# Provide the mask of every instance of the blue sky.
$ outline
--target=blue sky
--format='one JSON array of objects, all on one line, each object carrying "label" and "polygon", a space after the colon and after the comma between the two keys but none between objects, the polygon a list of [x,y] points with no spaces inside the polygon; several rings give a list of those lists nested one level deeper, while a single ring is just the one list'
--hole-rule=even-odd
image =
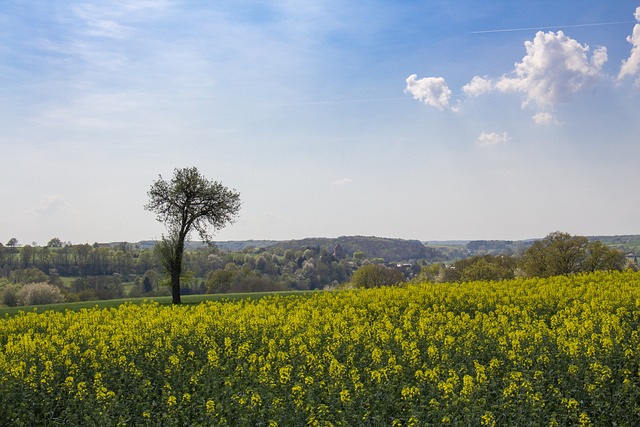
[{"label": "blue sky", "polygon": [[175,0],[31,1],[5,0],[0,5],[0,183],[0,243],[15,237],[23,244],[44,244],[53,237],[75,243],[153,239],[162,236],[163,228],[144,207],[148,188],[159,175],[169,179],[175,167],[197,166],[204,175],[240,192],[243,204],[238,221],[216,233],[215,240],[276,239],[370,235],[428,240],[461,239],[520,239],[543,236],[557,230],[583,235],[640,234],[640,138],[640,2],[569,1],[560,2],[464,1],[181,1]]}]

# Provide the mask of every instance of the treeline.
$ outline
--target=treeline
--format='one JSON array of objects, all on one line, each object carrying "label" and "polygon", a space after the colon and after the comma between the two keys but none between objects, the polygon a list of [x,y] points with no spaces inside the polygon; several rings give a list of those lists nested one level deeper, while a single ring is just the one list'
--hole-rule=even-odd
[{"label": "treeline", "polygon": [[[610,247],[599,241],[580,236],[575,236],[561,232],[553,232],[543,239],[533,242],[525,249],[509,255],[481,254],[457,261],[449,265],[436,263],[423,267],[415,281],[444,282],[462,282],[482,280],[506,280],[518,277],[547,277],[605,270],[622,270],[626,268],[638,269],[636,257],[628,259],[623,251]],[[478,250],[492,247],[499,251],[509,251],[512,242],[489,242],[483,241],[468,249]]]},{"label": "treeline", "polygon": [[[410,240],[361,236],[343,236],[336,238],[310,238],[280,242],[269,248],[274,251],[296,250],[302,247],[321,249],[331,252],[337,247],[341,250],[345,257],[352,257],[357,254],[366,254],[366,257],[374,259],[382,259],[387,262],[393,262],[422,259],[432,261],[449,258],[451,250],[445,250],[426,246],[418,240]],[[464,256],[461,252],[459,255]]]},{"label": "treeline", "polygon": [[[467,257],[469,251],[457,248],[436,248],[427,246],[416,240],[410,240],[357,236],[345,236],[334,239],[322,238],[314,238],[281,242],[256,241],[234,242],[222,242],[212,247],[195,241],[189,245],[185,261],[189,270],[199,277],[204,277],[201,271],[209,268],[208,259],[209,255],[215,254],[225,257],[225,261],[242,264],[247,255],[251,255],[255,258],[261,255],[280,257],[279,265],[283,263],[282,258],[293,255],[296,262],[307,249],[315,254],[315,258],[333,256],[332,262],[352,259],[355,263],[367,259],[374,263],[407,261],[446,262]],[[48,274],[52,271],[62,276],[76,277],[114,275],[141,275],[150,269],[161,269],[161,265],[153,250],[154,242],[98,244],[74,244],[61,242],[59,238],[54,238],[46,246],[18,245],[17,239],[11,239],[6,245],[0,244],[0,277],[9,277],[11,272],[19,269],[36,268]]]},{"label": "treeline", "polygon": [[160,266],[152,250],[144,250],[136,249],[131,243],[124,243],[112,245],[101,245],[97,243],[92,245],[86,244],[62,244],[55,246],[48,245],[43,247],[30,245],[18,246],[0,245],[0,277],[9,277],[12,271],[20,269],[36,268],[47,274],[51,273],[70,277],[91,276],[143,274],[146,270]]},{"label": "treeline", "polygon": [[[282,242],[272,246],[246,247],[240,251],[222,251],[215,246],[200,245],[184,252],[182,294],[324,289],[340,287],[347,283],[358,288],[391,285],[406,281],[425,282],[459,282],[481,280],[502,280],[526,276],[546,277],[599,270],[620,270],[637,265],[620,251],[585,237],[556,232],[543,239],[520,247],[514,251],[514,242],[479,241],[468,248],[450,250],[417,245],[415,241],[361,237],[330,239],[310,239],[294,242]],[[128,297],[169,295],[169,282],[152,245],[137,246],[129,243],[82,245],[62,244],[57,238],[44,247],[12,244],[0,245],[0,303],[7,305],[28,305],[33,303],[106,299]],[[407,259],[393,253],[393,247]],[[40,284],[35,287],[26,284]]]},{"label": "treeline", "polygon": [[[246,247],[241,251],[221,251],[215,246],[200,245],[185,252],[183,261],[182,294],[319,289],[338,286],[350,280],[353,272],[363,265],[385,263],[385,259],[368,255],[361,249],[374,248],[373,255],[380,255],[385,251],[392,251],[393,246],[415,248],[414,242],[379,239],[382,243],[374,242],[379,238],[358,238],[359,245],[351,246],[347,238],[345,247],[337,243],[332,247],[329,241],[301,241],[297,247],[291,243],[259,248]],[[69,301],[164,295],[169,294],[168,281],[156,252],[150,245],[138,246],[128,243],[83,245],[63,244],[54,238],[46,247],[13,244],[0,245],[0,287],[6,305],[26,304],[35,298],[23,295],[24,284],[43,283],[56,287],[62,292],[65,301]],[[429,261],[414,259],[403,266],[402,278],[409,278],[421,271],[419,265]],[[438,252],[434,260],[447,258],[450,254]],[[43,292],[52,290],[42,286],[38,290]],[[411,255],[428,253],[413,251]],[[396,260],[399,255],[389,256]],[[364,244],[367,239],[371,245]]]}]

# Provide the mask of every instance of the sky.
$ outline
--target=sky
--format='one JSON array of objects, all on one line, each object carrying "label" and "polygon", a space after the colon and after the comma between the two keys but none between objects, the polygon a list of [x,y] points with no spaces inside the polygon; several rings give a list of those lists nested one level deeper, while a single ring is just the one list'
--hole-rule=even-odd
[{"label": "sky", "polygon": [[358,235],[424,240],[529,239],[560,231],[581,235],[640,234],[640,2],[588,0],[517,2],[509,0],[459,1],[374,0],[362,2],[331,0],[238,1],[166,0],[2,0],[0,12],[0,243],[15,237],[22,244],[45,244],[54,237],[73,244],[160,239],[165,229],[144,207],[150,185],[160,176],[170,180],[175,168],[196,166],[203,175],[241,193],[242,207],[236,222],[216,232],[213,240],[271,240]]}]

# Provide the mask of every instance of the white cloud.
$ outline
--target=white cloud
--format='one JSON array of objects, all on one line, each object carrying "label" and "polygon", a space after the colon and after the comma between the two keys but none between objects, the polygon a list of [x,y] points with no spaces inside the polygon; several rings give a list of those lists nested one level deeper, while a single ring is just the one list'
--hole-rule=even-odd
[{"label": "white cloud", "polygon": [[556,117],[552,114],[548,112],[539,112],[532,116],[533,121],[537,124],[540,125],[555,124],[559,124],[559,122]]},{"label": "white cloud", "polygon": [[440,77],[426,77],[418,80],[416,74],[411,74],[406,80],[406,84],[405,93],[409,93],[413,95],[414,99],[418,100],[426,104],[434,107],[440,110],[444,110],[449,108],[449,102],[452,93],[446,83],[444,78]]},{"label": "white cloud", "polygon": [[352,183],[352,179],[348,178],[342,178],[344,179],[340,179],[332,181],[331,184],[335,186],[344,186]]},{"label": "white cloud", "polygon": [[506,131],[501,134],[493,132],[489,133],[483,131],[478,138],[477,142],[479,146],[483,147],[494,146],[507,143],[510,139],[509,135]]},{"label": "white cloud", "polygon": [[524,42],[527,54],[520,63],[516,63],[513,77],[504,76],[496,83],[496,89],[505,92],[521,92],[525,94],[524,107],[531,101],[543,107],[560,102],[569,102],[573,94],[596,83],[601,77],[601,69],[607,58],[606,47],[596,47],[590,62],[587,56],[589,46],[580,44],[560,31],[556,33],[550,32],[546,33],[538,32],[533,41]]},{"label": "white cloud", "polygon": [[[627,40],[632,46],[630,55],[627,59],[623,60],[618,77],[620,80],[629,75],[631,76],[637,74],[640,70],[640,23],[639,24],[634,25],[632,35],[628,36]],[[640,6],[635,10],[635,18],[640,22]],[[640,85],[640,79],[635,82]]]},{"label": "white cloud", "polygon": [[469,96],[475,97],[493,91],[493,86],[491,80],[485,77],[475,76],[469,83],[462,87],[463,92],[464,92]]}]

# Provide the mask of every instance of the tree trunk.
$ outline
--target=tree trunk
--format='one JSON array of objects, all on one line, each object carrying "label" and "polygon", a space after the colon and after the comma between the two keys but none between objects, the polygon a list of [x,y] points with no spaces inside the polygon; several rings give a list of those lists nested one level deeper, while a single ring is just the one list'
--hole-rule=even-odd
[{"label": "tree trunk", "polygon": [[174,253],[174,258],[171,267],[171,276],[172,298],[172,304],[181,304],[180,285],[180,279],[182,271],[182,260],[184,248],[184,238],[180,239],[181,235],[176,243],[176,247]]},{"label": "tree trunk", "polygon": [[171,278],[172,300],[172,304],[181,304],[180,287],[180,270],[176,270],[174,269],[171,273]]}]

